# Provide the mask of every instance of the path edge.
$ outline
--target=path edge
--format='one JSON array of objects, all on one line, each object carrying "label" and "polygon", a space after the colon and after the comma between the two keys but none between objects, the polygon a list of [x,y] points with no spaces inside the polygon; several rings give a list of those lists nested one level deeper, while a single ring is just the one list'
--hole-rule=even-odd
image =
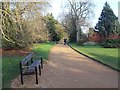
[{"label": "path edge", "polygon": [[116,71],[120,72],[120,70],[118,69],[116,69],[111,66],[104,63],[93,58],[87,55],[82,53],[74,48],[69,44],[67,44],[69,47],[78,53],[84,55],[82,56],[87,56],[85,57],[92,59],[90,60],[94,60],[94,61],[99,63],[112,69]]}]

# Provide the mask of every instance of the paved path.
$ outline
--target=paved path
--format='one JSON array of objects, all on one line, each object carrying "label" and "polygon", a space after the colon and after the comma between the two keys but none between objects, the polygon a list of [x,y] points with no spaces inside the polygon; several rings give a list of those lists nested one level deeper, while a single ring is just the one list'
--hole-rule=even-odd
[{"label": "paved path", "polygon": [[37,85],[35,85],[35,76],[30,76],[24,77],[25,84],[22,86],[21,86],[19,78],[15,79],[12,84],[12,87],[18,87],[41,88],[117,88],[118,86],[118,72],[111,69],[84,56],[76,52],[69,47],[61,44],[58,44],[52,48],[51,53],[50,53],[48,62],[44,64],[44,68],[42,71],[42,76],[39,76],[39,84]]}]

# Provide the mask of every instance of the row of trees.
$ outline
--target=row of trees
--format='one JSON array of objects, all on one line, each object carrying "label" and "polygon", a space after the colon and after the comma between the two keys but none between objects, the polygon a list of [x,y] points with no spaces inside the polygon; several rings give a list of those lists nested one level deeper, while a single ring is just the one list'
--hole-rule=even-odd
[{"label": "row of trees", "polygon": [[[8,2],[4,2],[0,3],[0,5],[2,8],[0,10],[2,14],[0,15],[2,19],[2,26],[1,30],[2,36],[2,44],[3,48],[6,47],[4,48],[26,47],[30,45],[34,42],[54,41],[58,41],[62,38],[68,34],[69,40],[72,42],[76,42],[79,44],[81,44],[86,37],[85,36],[82,31],[82,27],[89,27],[89,19],[93,14],[92,8],[94,7],[94,4],[90,1],[81,2],[81,0],[76,0],[78,1],[72,0],[68,0],[68,2],[64,10],[67,10],[62,13],[62,25],[56,20],[54,18],[52,14],[47,14],[45,15],[47,9],[51,7],[50,6],[49,2],[24,2],[19,3],[17,2],[12,3]],[[118,21],[118,19],[115,15],[107,2],[106,2],[101,14],[98,22],[95,28],[97,29],[100,35],[105,37],[106,38],[111,34],[119,34],[120,32],[120,25]]]},{"label": "row of trees", "polygon": [[[66,12],[64,12],[64,16],[62,22],[62,24],[65,28],[68,33],[70,42],[77,42],[77,44],[82,44],[85,40],[83,42],[83,38],[84,39],[88,40],[87,39],[85,35],[82,31],[82,27],[89,27],[90,25],[89,21],[90,17],[95,16],[93,15],[93,11],[92,9],[94,6],[94,4],[90,1],[81,2],[80,0],[74,1],[76,0],[68,0],[68,2],[65,8]],[[105,40],[107,39],[109,35],[114,34],[115,34],[119,35],[120,33],[120,25],[118,21],[118,17],[116,17],[113,11],[110,7],[108,3],[106,2],[104,6],[99,19],[98,22],[95,27],[96,31],[98,32],[100,36],[105,38]]]},{"label": "row of trees", "polygon": [[62,28],[62,27],[58,21],[56,21],[52,15],[53,14],[48,14],[45,16],[46,9],[50,8],[50,5],[48,1],[44,2],[40,1],[42,2],[11,2],[13,3],[8,2],[4,2],[0,3],[0,5],[2,8],[0,10],[2,14],[0,15],[2,19],[2,26],[1,30],[2,36],[2,44],[3,48],[22,48],[30,46],[34,42],[41,42],[51,40],[49,41],[54,41],[58,40],[63,37],[62,35],[64,28]]}]

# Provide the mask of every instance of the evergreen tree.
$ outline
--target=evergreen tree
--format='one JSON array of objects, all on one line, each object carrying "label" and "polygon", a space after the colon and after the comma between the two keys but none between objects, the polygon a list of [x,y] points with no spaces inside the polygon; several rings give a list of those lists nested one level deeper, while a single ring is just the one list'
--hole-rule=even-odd
[{"label": "evergreen tree", "polygon": [[119,26],[118,19],[115,15],[113,11],[110,7],[108,3],[106,2],[104,7],[103,8],[103,9],[99,18],[99,20],[95,27],[97,30],[98,28],[98,31],[100,35],[105,37],[106,39],[108,35],[109,36],[111,34],[119,33],[119,27],[118,29]]},{"label": "evergreen tree", "polygon": [[48,14],[44,17],[44,21],[45,20],[48,31],[49,35],[50,41],[59,41],[60,40],[59,36],[56,31],[56,26],[54,25],[58,24],[58,21],[54,19],[53,15],[52,14]]}]

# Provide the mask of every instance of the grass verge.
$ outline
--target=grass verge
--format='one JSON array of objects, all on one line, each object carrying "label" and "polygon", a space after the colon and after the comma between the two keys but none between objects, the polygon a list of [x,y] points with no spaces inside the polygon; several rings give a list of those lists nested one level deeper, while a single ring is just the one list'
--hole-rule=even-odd
[{"label": "grass verge", "polygon": [[41,55],[43,58],[43,60],[48,60],[48,58],[51,48],[55,45],[52,43],[44,43],[40,44],[34,44],[32,51],[35,53],[35,59],[40,59]]},{"label": "grass verge", "polygon": [[[10,88],[11,84],[11,81],[16,78],[19,74],[19,61],[23,59],[25,56],[19,56],[21,55],[17,56],[19,55],[9,56],[4,56],[3,54],[2,59],[2,75],[3,73],[2,78],[2,88]],[[48,57],[50,50],[53,46],[55,44],[51,43],[43,43],[41,44],[34,44],[32,48],[32,51],[35,52],[35,59],[41,58],[39,57],[41,56],[46,59],[48,59]]]},{"label": "grass verge", "polygon": [[105,64],[115,69],[120,70],[120,68],[117,66],[119,66],[118,63],[118,49],[116,48],[104,48],[100,46],[78,46],[75,44],[70,44],[70,46],[73,46],[71,47],[78,51],[96,60],[103,63],[104,64]]},{"label": "grass verge", "polygon": [[22,60],[23,57],[21,56],[8,57],[6,56],[4,57],[3,55],[2,60],[2,88],[9,88],[10,86],[11,80],[15,78],[15,76],[16,78],[18,74],[19,76],[19,61]]}]

